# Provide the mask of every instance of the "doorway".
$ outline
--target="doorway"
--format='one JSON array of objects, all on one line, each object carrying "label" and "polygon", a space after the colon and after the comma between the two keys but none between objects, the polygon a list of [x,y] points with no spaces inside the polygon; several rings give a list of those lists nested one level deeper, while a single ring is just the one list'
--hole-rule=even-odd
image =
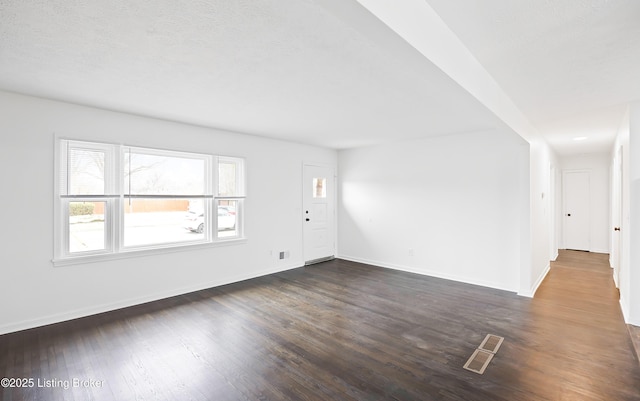
[{"label": "doorway", "polygon": [[303,247],[305,266],[334,258],[335,254],[335,179],[333,167],[305,164],[303,168]]},{"label": "doorway", "polygon": [[589,171],[563,171],[563,240],[565,249],[588,251],[590,250],[590,175]]}]

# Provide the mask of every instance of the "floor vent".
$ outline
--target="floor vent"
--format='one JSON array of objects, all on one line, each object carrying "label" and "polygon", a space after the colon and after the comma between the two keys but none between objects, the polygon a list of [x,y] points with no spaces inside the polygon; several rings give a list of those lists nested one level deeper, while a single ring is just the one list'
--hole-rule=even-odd
[{"label": "floor vent", "polygon": [[472,355],[464,366],[463,368],[479,374],[483,374],[490,361],[493,359],[494,354],[489,352],[476,349]]},{"label": "floor vent", "polygon": [[504,338],[496,335],[488,334],[466,363],[464,369],[480,374],[483,374],[486,368],[491,361],[503,342]]},{"label": "floor vent", "polygon": [[497,353],[497,352],[501,345],[504,339],[503,337],[495,336],[497,335],[488,334],[478,348],[478,349],[489,352],[493,354]]}]

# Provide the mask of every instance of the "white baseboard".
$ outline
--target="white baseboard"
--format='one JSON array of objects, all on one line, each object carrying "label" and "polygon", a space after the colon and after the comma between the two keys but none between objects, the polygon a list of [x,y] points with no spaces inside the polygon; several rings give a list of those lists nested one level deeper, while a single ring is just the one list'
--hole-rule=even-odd
[{"label": "white baseboard", "polygon": [[605,254],[609,254],[610,252],[609,250],[601,249],[591,249],[590,252],[595,253]]},{"label": "white baseboard", "polygon": [[628,309],[627,311],[626,307],[626,303],[625,301],[621,296],[619,301],[620,305],[624,320],[627,324],[633,324],[631,323],[630,322]]},{"label": "white baseboard", "polygon": [[530,289],[518,292],[518,295],[526,297],[533,298],[537,290],[543,281],[550,270],[550,262],[545,268],[541,274],[533,285]]},{"label": "white baseboard", "polygon": [[117,302],[94,306],[87,308],[78,309],[57,314],[7,324],[0,326],[0,335],[34,328],[76,319],[129,307],[160,300],[189,293],[216,287],[280,272],[297,268],[302,266],[294,265],[296,266],[279,267],[265,270],[250,274],[237,276],[218,281],[210,282],[193,286],[175,289],[138,298],[129,299]]},{"label": "white baseboard", "polygon": [[619,302],[624,319],[625,323],[628,324],[640,327],[640,317],[638,316],[631,316],[630,312],[627,308],[627,303],[625,299],[621,297]]},{"label": "white baseboard", "polygon": [[355,257],[342,255],[339,255],[338,258],[359,263],[367,264],[385,268],[417,274],[425,276],[439,278],[459,282],[506,291],[516,293],[515,289],[491,282],[479,280],[470,279],[467,277],[445,274],[438,271],[430,270],[418,269],[407,266],[382,262],[378,261]]}]

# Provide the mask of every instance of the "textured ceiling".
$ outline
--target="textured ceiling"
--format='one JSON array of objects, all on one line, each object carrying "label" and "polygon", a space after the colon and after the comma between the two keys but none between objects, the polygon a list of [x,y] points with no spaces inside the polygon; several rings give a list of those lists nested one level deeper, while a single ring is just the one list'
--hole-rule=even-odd
[{"label": "textured ceiling", "polygon": [[[640,99],[640,0],[508,0],[427,0],[432,7],[456,34],[548,141],[561,154],[609,150],[627,103]],[[571,139],[578,136],[588,136],[588,140],[576,143]]]},{"label": "textured ceiling", "polygon": [[[0,0],[0,89],[100,107],[108,109],[335,148],[362,146],[393,140],[483,130],[502,125],[494,115],[354,0],[343,0],[351,14],[336,15],[332,9],[333,0],[155,0],[136,1]],[[640,98],[640,0],[427,0],[529,119],[561,154],[608,150],[626,103]],[[589,132],[590,139],[577,144],[569,139]]]},{"label": "textured ceiling", "polygon": [[195,124],[337,148],[361,146],[397,139],[482,130],[500,124],[494,116],[450,79],[361,7],[355,7],[359,19],[376,28],[362,33],[342,18],[337,18],[312,0],[156,1],[134,1],[0,0],[0,88],[12,91]]}]

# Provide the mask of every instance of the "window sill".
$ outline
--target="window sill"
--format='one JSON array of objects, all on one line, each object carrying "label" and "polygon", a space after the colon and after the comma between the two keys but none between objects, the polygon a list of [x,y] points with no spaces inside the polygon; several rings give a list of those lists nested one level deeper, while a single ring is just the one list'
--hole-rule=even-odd
[{"label": "window sill", "polygon": [[54,267],[61,267],[65,266],[116,260],[159,255],[171,253],[192,251],[195,250],[215,248],[224,246],[239,245],[247,243],[247,237],[219,240],[212,242],[195,244],[168,246],[166,247],[141,249],[122,251],[118,253],[100,254],[81,256],[76,256],[58,259],[53,259],[52,263]]}]

